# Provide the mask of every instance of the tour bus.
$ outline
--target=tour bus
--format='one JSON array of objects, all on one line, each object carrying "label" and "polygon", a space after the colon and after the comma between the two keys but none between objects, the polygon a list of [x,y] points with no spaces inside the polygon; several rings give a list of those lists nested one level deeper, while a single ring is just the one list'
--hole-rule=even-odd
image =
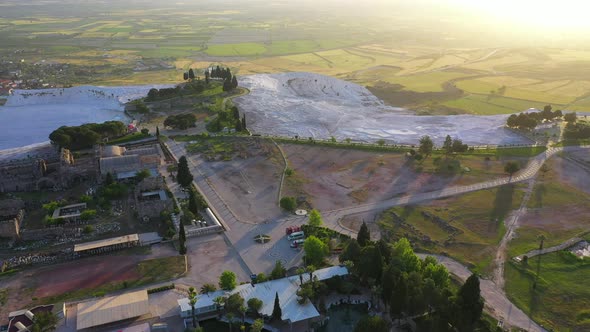
[{"label": "tour bus", "polygon": [[303,231],[298,231],[300,232],[294,232],[287,236],[287,239],[290,241],[304,238],[304,236],[305,236]]}]

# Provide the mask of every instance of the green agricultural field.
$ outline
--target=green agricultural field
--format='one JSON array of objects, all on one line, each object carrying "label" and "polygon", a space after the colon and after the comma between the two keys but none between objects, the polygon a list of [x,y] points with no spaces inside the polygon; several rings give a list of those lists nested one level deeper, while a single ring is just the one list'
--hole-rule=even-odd
[{"label": "green agricultural field", "polygon": [[400,84],[404,86],[404,89],[419,92],[436,92],[443,91],[443,84],[453,79],[467,76],[463,73],[454,72],[436,71],[422,74],[422,73],[406,76],[392,76],[381,79],[387,83]]},{"label": "green agricultural field", "polygon": [[215,56],[248,56],[261,55],[266,53],[267,49],[264,45],[256,43],[241,43],[237,44],[221,44],[209,45],[205,51],[208,55]]},{"label": "green agricultural field", "polygon": [[590,289],[587,284],[590,279],[590,259],[581,260],[568,252],[557,252],[538,256],[529,259],[527,264],[519,264],[511,262],[505,265],[506,292],[509,298],[526,313],[546,328],[562,331],[586,331],[590,329]]}]

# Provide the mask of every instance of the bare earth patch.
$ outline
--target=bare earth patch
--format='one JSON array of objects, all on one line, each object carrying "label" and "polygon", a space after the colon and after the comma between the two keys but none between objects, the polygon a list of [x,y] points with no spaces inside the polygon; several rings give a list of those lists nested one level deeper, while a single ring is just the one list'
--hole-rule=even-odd
[{"label": "bare earth patch", "polygon": [[[432,191],[443,188],[454,181],[455,177],[442,177],[426,173],[415,173],[406,162],[405,156],[400,153],[385,153],[369,152],[350,149],[341,149],[290,144],[286,144],[282,146],[290,166],[297,175],[306,178],[301,184],[303,191],[309,195],[308,199],[314,207],[320,210],[332,210],[362,203],[381,201],[398,195]],[[297,195],[296,189],[286,187],[284,195]]]},{"label": "bare earth patch", "polygon": [[242,155],[246,158],[235,157],[228,161],[218,161],[204,162],[202,171],[206,174],[218,193],[228,204],[239,219],[250,222],[260,223],[279,216],[281,212],[278,206],[278,194],[280,179],[283,169],[282,159],[278,150],[271,142],[259,140],[254,144],[248,144],[247,151]]}]

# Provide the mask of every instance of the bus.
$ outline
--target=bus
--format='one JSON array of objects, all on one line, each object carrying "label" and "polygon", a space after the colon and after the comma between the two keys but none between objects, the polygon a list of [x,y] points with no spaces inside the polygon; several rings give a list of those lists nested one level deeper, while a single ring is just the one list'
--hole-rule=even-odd
[{"label": "bus", "polygon": [[287,239],[290,241],[304,238],[304,236],[305,236],[303,231],[298,231],[300,232],[294,232],[287,236]]}]

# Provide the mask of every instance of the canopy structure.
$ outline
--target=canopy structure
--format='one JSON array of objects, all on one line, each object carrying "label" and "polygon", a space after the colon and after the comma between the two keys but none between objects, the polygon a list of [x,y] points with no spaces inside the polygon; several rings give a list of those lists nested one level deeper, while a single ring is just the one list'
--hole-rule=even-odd
[{"label": "canopy structure", "polygon": [[103,298],[99,300],[84,302],[77,305],[77,330],[80,330],[136,317],[148,314],[149,310],[148,296],[146,290],[142,290],[117,296]]}]

